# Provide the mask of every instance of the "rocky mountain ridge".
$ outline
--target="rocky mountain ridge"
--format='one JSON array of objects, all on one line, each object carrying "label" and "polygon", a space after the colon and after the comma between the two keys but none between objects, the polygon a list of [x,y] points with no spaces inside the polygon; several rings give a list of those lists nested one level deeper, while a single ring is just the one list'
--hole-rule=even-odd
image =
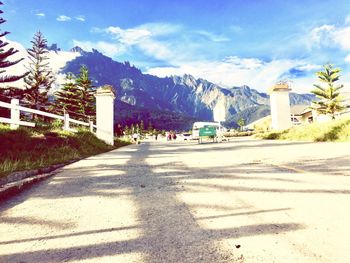
[{"label": "rocky mountain ridge", "polygon": [[[236,126],[237,117],[243,117],[247,123],[265,116],[269,113],[269,98],[268,94],[259,92],[246,86],[239,87],[225,88],[204,79],[197,79],[188,74],[181,76],[172,76],[163,78],[143,73],[139,69],[127,62],[122,63],[115,61],[96,50],[88,53],[79,47],[75,47],[70,51],[81,53],[78,57],[73,60],[68,62],[63,70],[64,73],[70,72],[74,73],[78,73],[79,69],[82,64],[86,65],[89,69],[92,78],[98,86],[106,84],[112,85],[115,89],[117,93],[117,102],[120,101],[130,106],[127,111],[140,112],[140,108],[148,111],[152,111],[173,113],[179,116],[185,116],[189,121],[194,120],[213,120],[214,117],[219,115],[226,120],[229,126]],[[291,93],[291,104],[309,104],[313,99],[313,95],[309,94],[299,94]],[[130,117],[120,116],[116,113],[116,122],[125,121],[124,117],[134,119],[138,118],[132,114],[128,114]]]}]

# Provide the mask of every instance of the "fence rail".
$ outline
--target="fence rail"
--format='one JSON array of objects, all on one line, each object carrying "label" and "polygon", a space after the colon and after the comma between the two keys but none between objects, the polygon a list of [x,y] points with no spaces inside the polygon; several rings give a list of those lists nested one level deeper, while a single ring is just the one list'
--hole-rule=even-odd
[{"label": "fence rail", "polygon": [[61,120],[65,123],[63,124],[64,130],[75,131],[75,130],[70,128],[70,123],[73,123],[85,126],[90,127],[90,131],[93,132],[93,129],[96,128],[92,121],[86,122],[69,118],[69,113],[65,113],[63,116],[43,111],[35,109],[24,107],[19,105],[19,99],[12,99],[10,103],[0,101],[0,107],[6,108],[11,110],[11,118],[0,117],[0,122],[10,124],[11,129],[16,129],[20,126],[35,127],[35,123],[31,122],[23,121],[20,120],[20,112],[26,112],[43,116],[55,119]]}]

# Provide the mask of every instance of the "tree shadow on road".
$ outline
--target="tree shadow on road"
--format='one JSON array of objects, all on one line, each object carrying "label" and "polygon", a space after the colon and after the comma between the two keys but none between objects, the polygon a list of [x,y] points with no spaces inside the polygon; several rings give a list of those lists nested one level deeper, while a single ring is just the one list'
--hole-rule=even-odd
[{"label": "tree shadow on road", "polygon": [[[62,199],[77,197],[93,197],[114,198],[117,202],[119,197],[125,195],[133,201],[137,208],[138,225],[132,227],[141,229],[142,235],[136,238],[131,238],[121,241],[108,241],[96,240],[95,244],[83,245],[78,244],[70,248],[43,249],[19,253],[8,252],[0,256],[0,261],[9,262],[18,260],[26,262],[57,262],[97,258],[107,256],[137,252],[142,253],[145,262],[229,262],[234,260],[239,254],[235,248],[224,250],[218,244],[225,239],[237,239],[241,237],[264,235],[270,235],[303,229],[304,226],[293,222],[244,225],[217,229],[206,228],[198,221],[210,218],[214,219],[240,216],[267,213],[281,213],[289,208],[259,209],[247,207],[243,204],[223,205],[221,209],[226,212],[220,215],[210,214],[205,217],[196,218],[187,204],[179,199],[178,195],[185,191],[183,185],[201,187],[201,183],[192,180],[211,180],[215,179],[236,180],[254,180],[254,178],[245,177],[240,174],[245,167],[233,167],[222,169],[219,174],[215,167],[199,173],[181,163],[172,162],[150,165],[146,159],[161,154],[170,154],[172,150],[165,147],[150,148],[148,144],[138,146],[131,146],[132,149],[138,148],[124,164],[112,163],[114,156],[120,159],[118,152],[108,154],[109,160],[90,167],[71,166],[55,177],[34,187],[9,203],[2,211],[4,212],[18,202],[23,202],[29,197],[58,202]],[[93,234],[120,231],[120,225],[112,228],[102,228],[89,231],[72,231],[65,234],[47,235],[44,240],[61,239],[63,244],[66,238],[74,236],[88,236]],[[265,189],[241,187],[225,187],[214,184],[210,181],[202,184],[207,188],[212,188],[216,191],[262,191]],[[0,244],[12,244],[16,242],[34,242],[44,237],[36,236],[20,240],[2,239]],[[270,174],[274,167],[258,167],[254,168],[250,167],[249,173],[257,173]],[[208,205],[209,208],[217,209],[222,204]],[[280,180],[275,178],[261,176],[266,180]],[[180,152],[192,150],[180,147]],[[246,211],[234,212],[243,207]],[[298,183],[298,179],[294,181],[286,183]],[[282,188],[281,192],[289,190]]]}]

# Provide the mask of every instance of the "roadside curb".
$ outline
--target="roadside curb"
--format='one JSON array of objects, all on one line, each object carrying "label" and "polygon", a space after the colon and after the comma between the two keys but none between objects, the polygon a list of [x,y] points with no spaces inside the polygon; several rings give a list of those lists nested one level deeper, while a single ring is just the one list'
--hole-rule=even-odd
[{"label": "roadside curb", "polygon": [[0,200],[6,199],[18,193],[27,188],[33,184],[55,175],[59,172],[59,169],[65,166],[80,160],[81,159],[77,159],[61,164],[57,164],[49,166],[49,167],[32,170],[26,171],[16,172],[9,175],[7,177],[0,180]]}]

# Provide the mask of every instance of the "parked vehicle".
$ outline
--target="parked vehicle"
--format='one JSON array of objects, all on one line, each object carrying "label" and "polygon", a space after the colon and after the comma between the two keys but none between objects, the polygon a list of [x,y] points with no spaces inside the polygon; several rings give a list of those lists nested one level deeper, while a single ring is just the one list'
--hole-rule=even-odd
[{"label": "parked vehicle", "polygon": [[182,134],[183,140],[192,140],[192,134],[190,133],[184,133]]},{"label": "parked vehicle", "polygon": [[216,131],[216,136],[221,137],[223,136],[223,132],[227,131],[226,130],[219,122],[195,122],[193,125],[192,135],[192,139],[197,140],[199,140],[199,132],[200,128],[209,127],[215,127]]}]

